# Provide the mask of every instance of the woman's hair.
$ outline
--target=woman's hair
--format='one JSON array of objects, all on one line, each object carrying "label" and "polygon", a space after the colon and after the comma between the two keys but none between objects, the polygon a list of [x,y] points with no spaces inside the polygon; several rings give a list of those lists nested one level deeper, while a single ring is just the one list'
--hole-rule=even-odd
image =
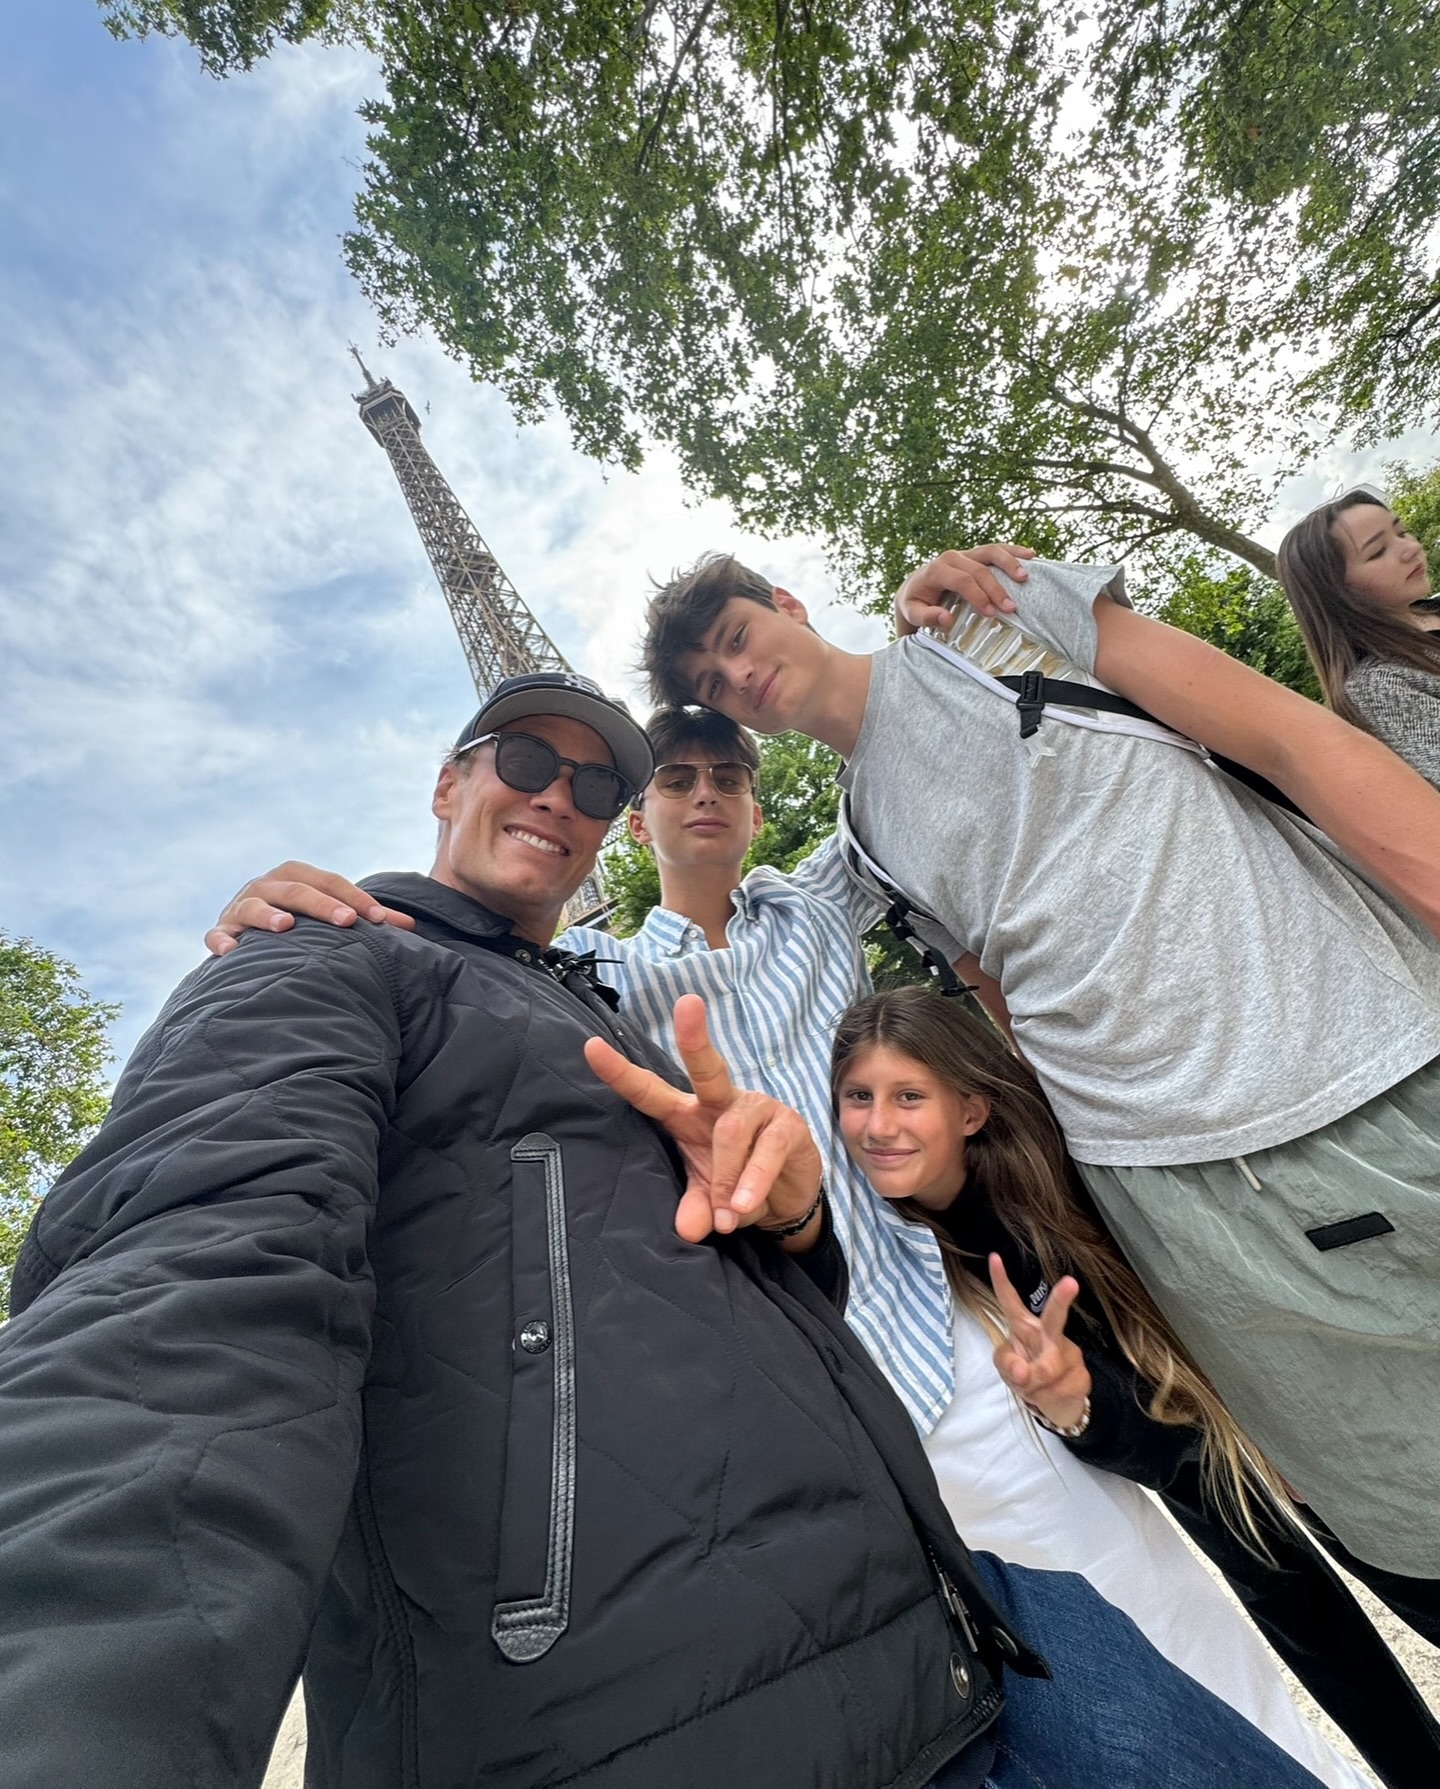
[{"label": "woman's hair", "polygon": [[1294,613],[1330,707],[1345,720],[1369,731],[1368,723],[1345,696],[1345,681],[1361,662],[1372,658],[1440,674],[1440,638],[1380,609],[1352,591],[1347,583],[1344,545],[1336,536],[1335,523],[1342,513],[1365,504],[1386,508],[1375,495],[1355,490],[1315,510],[1290,529],[1282,541],[1277,556],[1277,574]]},{"label": "woman's hair", "polygon": [[[1228,1520],[1253,1543],[1259,1540],[1254,1508],[1257,1491],[1283,1508],[1289,1502],[1272,1468],[1239,1431],[1216,1391],[1191,1358],[1105,1228],[1068,1155],[1059,1126],[1033,1073],[1006,1045],[995,1029],[953,1001],[914,985],[876,994],[854,1004],[840,1020],[832,1054],[832,1100],[838,1112],[841,1082],[856,1054],[878,1045],[912,1059],[960,1096],[982,1095],[990,1102],[989,1119],[966,1141],[965,1184],[987,1199],[1001,1222],[1036,1257],[1050,1286],[1069,1272],[1097,1299],[1125,1357],[1153,1390],[1148,1414],[1159,1423],[1195,1426],[1202,1435],[1202,1468]],[[934,1231],[956,1299],[998,1333],[1000,1312],[979,1267],[952,1240],[937,1215],[910,1200],[896,1200],[895,1210]]]}]

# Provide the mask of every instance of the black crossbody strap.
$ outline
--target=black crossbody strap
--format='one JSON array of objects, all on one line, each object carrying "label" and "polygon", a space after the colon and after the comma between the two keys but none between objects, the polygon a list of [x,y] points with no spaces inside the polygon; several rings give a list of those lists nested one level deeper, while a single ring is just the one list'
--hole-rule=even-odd
[{"label": "black crossbody strap", "polygon": [[[1045,706],[1076,707],[1142,720],[1158,726],[1165,725],[1136,704],[1109,690],[1063,680],[1048,679],[1035,670],[1019,676],[1002,676],[995,680],[1016,694],[1021,738],[1028,738],[1038,730]],[[1209,758],[1220,770],[1271,803],[1300,818],[1309,819],[1286,794],[1255,771],[1212,751]]]}]

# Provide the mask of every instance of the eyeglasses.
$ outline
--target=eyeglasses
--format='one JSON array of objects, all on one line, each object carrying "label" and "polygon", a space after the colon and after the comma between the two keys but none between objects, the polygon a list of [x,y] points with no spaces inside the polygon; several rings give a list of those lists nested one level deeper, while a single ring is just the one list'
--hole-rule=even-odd
[{"label": "eyeglasses", "polygon": [[623,811],[633,794],[631,783],[614,767],[598,763],[580,763],[559,755],[547,741],[524,733],[507,731],[486,734],[466,743],[453,754],[455,758],[488,743],[495,743],[495,770],[501,781],[516,791],[534,794],[551,787],[563,767],[572,770],[571,793],[576,809],[594,819],[612,821]]},{"label": "eyeglasses", "polygon": [[658,766],[654,773],[651,786],[662,796],[673,799],[684,798],[693,792],[702,773],[707,776],[714,791],[721,796],[736,797],[752,793],[754,788],[753,772],[747,764],[736,762],[722,762],[712,764],[674,763]]}]

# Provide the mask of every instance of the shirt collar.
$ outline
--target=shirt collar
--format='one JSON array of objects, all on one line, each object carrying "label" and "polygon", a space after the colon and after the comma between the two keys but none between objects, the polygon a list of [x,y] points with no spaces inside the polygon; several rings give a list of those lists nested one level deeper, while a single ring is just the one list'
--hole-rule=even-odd
[{"label": "shirt collar", "polygon": [[652,943],[668,955],[680,956],[696,948],[705,948],[704,931],[692,921],[670,910],[657,906],[651,909],[644,922],[642,929]]},{"label": "shirt collar", "polygon": [[[679,956],[694,950],[709,948],[702,928],[695,922],[671,910],[658,906],[651,910],[642,927],[652,943],[667,954]],[[732,903],[736,912],[746,920],[754,920],[761,889],[750,886],[754,872],[732,891]]]}]

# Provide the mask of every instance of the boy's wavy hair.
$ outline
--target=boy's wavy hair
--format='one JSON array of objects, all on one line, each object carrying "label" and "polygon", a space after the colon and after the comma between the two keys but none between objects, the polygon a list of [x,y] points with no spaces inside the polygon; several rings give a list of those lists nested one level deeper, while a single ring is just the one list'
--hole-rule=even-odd
[{"label": "boy's wavy hair", "polygon": [[1345,579],[1345,551],[1336,536],[1335,523],[1344,512],[1364,504],[1388,508],[1377,492],[1357,489],[1317,508],[1290,529],[1282,541],[1277,556],[1277,575],[1290,603],[1329,705],[1342,718],[1368,732],[1371,725],[1346,697],[1344,684],[1359,664],[1372,658],[1440,675],[1440,635],[1418,629],[1401,618],[1387,614],[1351,591]]},{"label": "boy's wavy hair", "polygon": [[669,582],[657,588],[648,605],[640,668],[655,704],[680,709],[695,701],[694,687],[681,671],[682,660],[701,650],[718,617],[731,598],[739,596],[774,610],[774,585],[730,555],[707,554],[687,571],[676,573]]},{"label": "boy's wavy hair", "polygon": [[[1265,1552],[1256,1517],[1257,1499],[1274,1510],[1287,1510],[1290,1502],[1275,1471],[1239,1429],[1212,1384],[1195,1364],[1106,1229],[1065,1148],[1062,1133],[1035,1075],[988,1023],[921,986],[879,992],[850,1006],[837,1028],[832,1055],[832,1105],[838,1116],[840,1089],[848,1066],[860,1052],[879,1046],[914,1060],[960,1096],[982,1095],[991,1105],[988,1120],[967,1142],[964,1198],[977,1193],[1037,1261],[1049,1286],[1068,1272],[1097,1300],[1119,1347],[1152,1392],[1147,1413],[1161,1424],[1195,1426],[1202,1436],[1202,1471],[1225,1519],[1247,1545]],[[997,1339],[1005,1332],[984,1264],[966,1255],[950,1237],[937,1216],[911,1200],[897,1200],[895,1210],[934,1232],[957,1303],[978,1317]]]}]

